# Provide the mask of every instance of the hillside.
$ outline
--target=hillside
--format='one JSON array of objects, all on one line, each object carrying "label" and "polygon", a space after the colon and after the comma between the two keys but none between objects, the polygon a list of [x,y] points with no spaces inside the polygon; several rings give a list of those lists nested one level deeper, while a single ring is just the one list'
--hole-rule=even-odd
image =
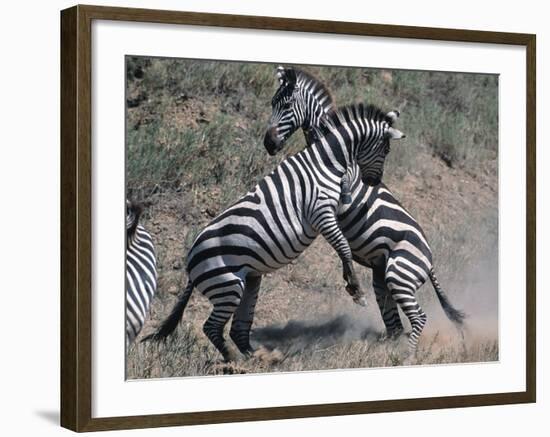
[{"label": "hillside", "polygon": [[[498,360],[497,280],[498,228],[498,80],[496,76],[427,72],[305,67],[330,86],[337,104],[366,101],[387,109],[400,109],[399,129],[407,134],[407,139],[391,148],[383,181],[421,224],[433,249],[439,280],[457,307],[464,308],[469,316],[465,344],[443,314],[430,285],[424,285],[417,294],[429,320],[418,350],[418,364]],[[152,234],[158,252],[159,288],[143,333],[148,333],[167,314],[186,281],[185,256],[196,234],[216,215],[251,188],[287,155],[268,156],[261,142],[271,110],[269,103],[277,87],[273,65],[208,62],[167,59],[127,58],[127,192],[132,199],[150,201],[143,223]],[[137,344],[130,348],[127,364],[128,378],[139,378],[211,374],[401,365],[400,344],[376,341],[383,328],[370,283],[370,271],[358,268],[371,306],[366,310],[354,305],[344,289],[339,259],[321,237],[294,263],[264,278],[255,318],[253,342],[266,348],[263,356],[229,366],[218,362],[219,356],[202,332],[202,324],[211,309],[207,299],[195,292],[175,334],[165,345]],[[303,136],[298,132],[283,153],[291,154],[303,148]]]}]

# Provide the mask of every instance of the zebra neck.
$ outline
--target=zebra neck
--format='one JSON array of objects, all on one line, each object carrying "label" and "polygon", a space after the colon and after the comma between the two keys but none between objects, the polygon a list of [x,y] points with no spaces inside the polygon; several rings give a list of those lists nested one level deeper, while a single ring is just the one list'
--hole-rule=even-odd
[{"label": "zebra neck", "polygon": [[334,149],[339,149],[345,156],[345,160],[346,168],[357,163],[357,156],[361,145],[368,141],[369,134],[368,122],[366,118],[362,118],[350,117],[349,112],[344,119],[342,114],[337,115],[338,118],[334,126],[334,120],[328,122],[329,127],[325,134]]},{"label": "zebra neck", "polygon": [[127,242],[128,246],[132,245],[138,238],[137,234],[137,230],[139,225],[137,221],[133,223],[131,227],[127,229]]},{"label": "zebra neck", "polygon": [[301,127],[305,130],[310,130],[311,128],[318,127],[321,118],[331,110],[333,106],[331,98],[315,83],[306,83],[302,82],[301,87],[301,111],[303,119]]},{"label": "zebra neck", "polygon": [[318,139],[311,148],[312,158],[317,160],[324,167],[325,171],[334,175],[337,179],[341,179],[353,162],[350,158],[350,154],[338,139],[337,136],[332,135],[330,136],[323,136]]}]

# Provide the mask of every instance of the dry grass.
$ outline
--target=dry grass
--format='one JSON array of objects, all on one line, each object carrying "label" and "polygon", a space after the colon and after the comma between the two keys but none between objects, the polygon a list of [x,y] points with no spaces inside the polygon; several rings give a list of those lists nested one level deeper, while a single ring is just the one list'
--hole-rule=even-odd
[{"label": "dry grass", "polygon": [[[154,378],[176,376],[274,372],[396,366],[403,365],[406,357],[406,337],[395,340],[380,340],[384,328],[374,302],[374,296],[369,294],[370,307],[363,309],[353,304],[342,288],[336,289],[306,279],[297,286],[288,271],[302,267],[294,266],[265,278],[258,306],[255,325],[252,334],[253,346],[259,348],[254,357],[229,364],[221,363],[219,354],[202,333],[201,326],[211,310],[208,301],[198,293],[193,295],[181,323],[173,335],[164,344],[138,343],[130,349],[128,372],[128,378]],[[479,314],[465,302],[457,299],[457,304],[467,309],[471,315],[463,341],[460,334],[429,299],[421,299],[430,318],[419,345],[416,360],[409,364],[431,364],[498,361],[498,346],[496,334],[496,320],[489,320],[486,314]],[[156,300],[152,318],[142,334],[152,331],[160,318],[169,311],[176,298],[171,297],[164,301]],[[326,243],[319,239],[308,252],[326,251]],[[337,275],[330,274],[331,278],[338,284]],[[423,290],[422,296],[433,291]]]},{"label": "dry grass", "polygon": [[[351,71],[315,67],[315,73],[329,83],[339,103],[367,99],[385,108],[406,106],[399,122],[408,137],[406,145],[393,148],[384,181],[424,228],[433,249],[438,278],[454,303],[470,315],[464,340],[443,314],[431,286],[423,286],[417,296],[429,319],[414,364],[423,365],[498,360],[497,285],[498,195],[497,160],[496,83],[486,76],[409,72],[383,72],[362,69]],[[225,207],[247,191],[283,157],[269,158],[260,143],[269,112],[268,102],[276,86],[272,66],[240,65],[139,59],[129,62],[128,98],[133,102],[128,111],[128,194],[153,201],[143,220],[152,235],[158,252],[159,288],[142,335],[150,333],[170,310],[185,283],[185,256],[197,232]],[[179,327],[164,344],[134,343],[128,352],[127,371],[128,378],[144,378],[395,366],[403,365],[405,340],[379,341],[383,326],[370,283],[370,271],[359,269],[371,305],[366,309],[355,306],[344,289],[339,260],[321,237],[298,260],[277,272],[264,276],[252,334],[253,346],[260,348],[254,357],[231,364],[220,363],[220,356],[201,331],[211,308],[207,299],[197,293],[192,296]],[[295,135],[288,153],[302,148],[302,135]],[[133,77],[137,65],[143,70],[143,78]]]}]

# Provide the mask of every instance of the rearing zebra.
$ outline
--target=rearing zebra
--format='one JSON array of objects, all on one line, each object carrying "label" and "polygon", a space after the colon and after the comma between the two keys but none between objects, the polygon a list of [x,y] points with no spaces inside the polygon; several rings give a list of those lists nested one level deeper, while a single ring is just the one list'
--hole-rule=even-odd
[{"label": "rearing zebra", "polygon": [[[411,323],[412,331],[409,337],[410,352],[416,351],[419,337],[425,325],[427,317],[415,298],[416,291],[429,277],[447,317],[458,325],[462,324],[465,315],[452,306],[436,279],[432,261],[432,252],[420,225],[401,205],[384,184],[369,187],[356,183],[357,176],[351,168],[343,179],[342,196],[351,191],[348,201],[342,200],[338,215],[339,224],[352,249],[354,260],[360,264],[373,269],[373,286],[388,336],[396,336],[402,334],[403,326],[397,308],[398,304]],[[299,127],[303,128],[308,145],[322,124],[323,116],[329,117],[334,105],[327,88],[309,74],[298,69],[278,67],[277,76],[280,85],[272,100],[272,114],[266,134],[264,144],[269,154],[273,155],[283,148],[286,141]],[[396,111],[389,115],[396,118],[400,115]]]},{"label": "rearing zebra", "polygon": [[127,200],[126,205],[126,231],[127,235],[126,256],[126,331],[127,347],[135,338],[142,328],[157,286],[157,276],[155,252],[151,236],[139,222],[143,207]]},{"label": "rearing zebra", "polygon": [[[223,337],[223,328],[233,315],[230,336],[242,354],[253,352],[250,342],[250,331],[262,275],[280,268],[298,257],[321,233],[342,259],[346,289],[359,304],[365,299],[353,268],[351,250],[337,223],[336,212],[340,195],[340,182],[348,167],[358,165],[376,182],[382,176],[382,167],[377,167],[374,173],[370,167],[374,163],[383,165],[390,138],[401,138],[403,133],[392,127],[393,118],[373,106],[353,105],[333,112],[318,140],[307,149],[286,159],[270,174],[262,179],[256,187],[213,220],[197,237],[190,250],[187,261],[188,284],[171,313],[152,337],[156,339],[164,338],[176,328],[191,294],[195,287],[212,301],[213,309],[202,330],[227,361],[234,358]],[[357,186],[363,186],[359,178]]]}]

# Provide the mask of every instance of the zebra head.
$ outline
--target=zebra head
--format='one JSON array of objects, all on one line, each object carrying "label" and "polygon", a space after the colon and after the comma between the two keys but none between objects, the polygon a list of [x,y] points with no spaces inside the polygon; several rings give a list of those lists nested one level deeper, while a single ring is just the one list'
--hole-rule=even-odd
[{"label": "zebra head", "polygon": [[327,88],[318,80],[309,73],[298,69],[279,66],[276,71],[279,87],[272,99],[272,113],[264,139],[264,145],[269,154],[273,155],[280,151],[289,137],[300,127],[307,133],[318,124],[320,118],[333,107],[332,98]]},{"label": "zebra head", "polygon": [[390,141],[405,138],[405,135],[400,131],[392,126],[399,116],[399,111],[395,110],[385,113],[371,106],[359,105],[359,112],[363,112],[362,120],[369,120],[369,123],[365,123],[365,128],[366,134],[357,149],[357,162],[361,170],[363,182],[372,186],[378,185],[381,181],[383,176],[385,160],[390,151]]},{"label": "zebra head", "polygon": [[282,147],[287,138],[295,132],[301,124],[303,114],[300,110],[297,97],[295,93],[297,89],[296,84],[297,80],[295,69],[289,69],[279,66],[276,73],[280,85],[272,99],[272,113],[264,139],[264,146],[270,155],[275,155]]}]

